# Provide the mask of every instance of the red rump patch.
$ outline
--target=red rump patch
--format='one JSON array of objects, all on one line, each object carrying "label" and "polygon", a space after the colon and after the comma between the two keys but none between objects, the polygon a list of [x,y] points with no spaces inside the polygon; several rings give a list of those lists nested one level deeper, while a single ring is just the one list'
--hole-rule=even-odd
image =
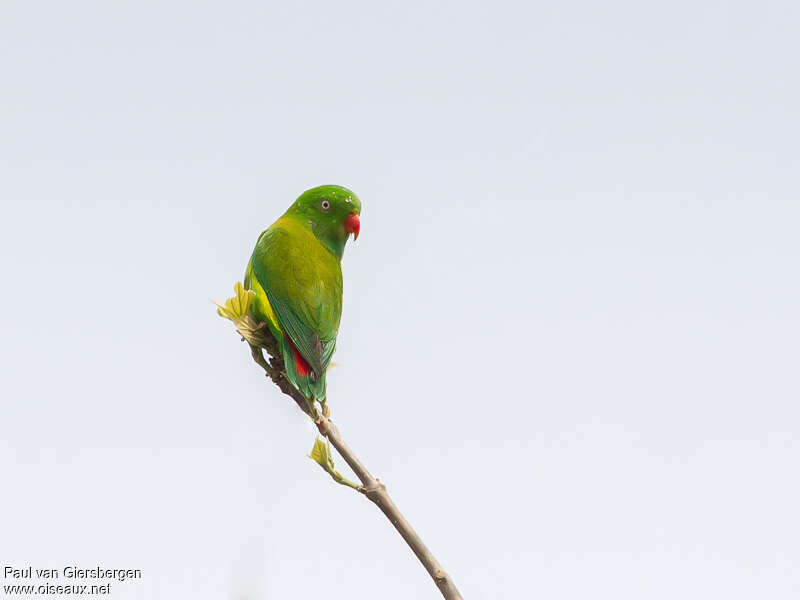
[{"label": "red rump patch", "polygon": [[304,359],[295,346],[287,336],[287,341],[291,348],[294,357],[296,370],[300,377],[305,377],[309,374],[311,370],[310,366],[305,359]]}]

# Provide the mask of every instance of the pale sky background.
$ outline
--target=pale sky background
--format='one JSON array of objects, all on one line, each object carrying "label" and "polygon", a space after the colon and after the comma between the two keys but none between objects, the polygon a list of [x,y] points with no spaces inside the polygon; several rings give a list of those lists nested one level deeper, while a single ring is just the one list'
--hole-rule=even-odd
[{"label": "pale sky background", "polygon": [[345,306],[336,361],[329,383],[333,415],[343,433],[455,579],[466,599],[796,599],[800,594],[799,194],[800,190],[800,6],[795,2],[447,2],[5,2],[0,10],[0,297],[0,564],[142,568],[142,581],[115,585],[111,599],[436,599],[439,592],[385,518],[366,500],[335,484],[307,458],[315,434],[293,403],[265,380],[229,324],[216,316],[209,298],[226,298],[243,271],[257,236],[305,189],[325,182],[347,185],[363,199],[362,235],[344,254]]}]

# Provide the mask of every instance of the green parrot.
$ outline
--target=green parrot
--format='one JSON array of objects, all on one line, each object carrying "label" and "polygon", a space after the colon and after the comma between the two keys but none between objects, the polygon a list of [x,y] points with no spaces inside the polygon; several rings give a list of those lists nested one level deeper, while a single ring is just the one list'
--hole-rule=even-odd
[{"label": "green parrot", "polygon": [[334,352],[341,315],[343,287],[341,261],[346,243],[351,234],[357,239],[360,229],[361,202],[353,192],[341,186],[325,185],[305,191],[279,219],[261,234],[246,269],[243,287],[256,293],[248,311],[255,322],[265,322],[280,345],[287,377],[310,403],[317,399],[326,410],[326,372]]}]

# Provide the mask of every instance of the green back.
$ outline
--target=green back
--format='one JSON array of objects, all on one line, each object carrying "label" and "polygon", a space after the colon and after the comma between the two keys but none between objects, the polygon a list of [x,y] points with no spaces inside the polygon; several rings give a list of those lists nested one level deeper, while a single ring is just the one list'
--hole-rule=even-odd
[{"label": "green back", "polygon": [[265,291],[271,306],[283,329],[319,378],[323,376],[334,352],[341,315],[342,301],[342,275],[339,257],[321,244],[312,231],[299,219],[287,213],[262,234],[257,243],[251,261],[254,274]]}]

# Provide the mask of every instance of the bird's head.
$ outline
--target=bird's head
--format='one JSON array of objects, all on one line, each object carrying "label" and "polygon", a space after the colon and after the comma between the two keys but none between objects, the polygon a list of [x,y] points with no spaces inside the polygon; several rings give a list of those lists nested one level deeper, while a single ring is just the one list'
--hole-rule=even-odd
[{"label": "bird's head", "polygon": [[347,239],[352,233],[354,241],[358,237],[360,230],[360,223],[361,203],[358,197],[351,191],[346,188],[335,185],[324,185],[307,190],[293,204],[288,213],[301,219],[313,232],[319,241],[338,256],[342,256]]}]

